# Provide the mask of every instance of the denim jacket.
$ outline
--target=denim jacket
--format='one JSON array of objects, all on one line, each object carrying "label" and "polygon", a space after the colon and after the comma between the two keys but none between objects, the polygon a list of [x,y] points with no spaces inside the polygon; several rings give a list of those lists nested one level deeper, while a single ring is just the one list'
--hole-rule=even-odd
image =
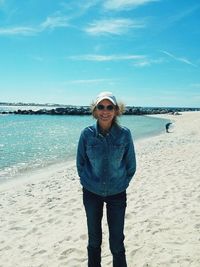
[{"label": "denim jacket", "polygon": [[127,187],[136,170],[136,161],[134,147],[130,131],[128,128],[114,124],[109,132],[105,137],[99,131],[98,122],[96,124],[85,128],[82,132],[79,140],[77,154],[77,168],[81,183],[84,188],[92,192],[102,196],[114,195],[126,190]]}]

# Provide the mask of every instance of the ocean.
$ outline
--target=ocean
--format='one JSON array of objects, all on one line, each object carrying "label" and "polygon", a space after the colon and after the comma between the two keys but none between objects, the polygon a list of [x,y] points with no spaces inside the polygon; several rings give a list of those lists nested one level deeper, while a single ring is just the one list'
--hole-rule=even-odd
[{"label": "ocean", "polygon": [[[82,129],[87,126],[96,122],[91,116],[76,116],[24,115],[0,115],[0,182],[12,179],[26,172],[37,170],[55,164],[71,161],[75,159],[78,140]],[[120,117],[119,122],[121,125],[126,126],[131,130],[134,140],[136,140],[161,133],[165,130],[166,120],[147,116],[141,116],[125,115]]]}]

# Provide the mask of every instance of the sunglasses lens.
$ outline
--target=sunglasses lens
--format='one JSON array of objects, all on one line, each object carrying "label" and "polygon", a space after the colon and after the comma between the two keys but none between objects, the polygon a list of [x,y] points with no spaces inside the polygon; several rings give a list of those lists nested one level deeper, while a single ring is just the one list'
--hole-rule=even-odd
[{"label": "sunglasses lens", "polygon": [[99,110],[103,110],[105,108],[104,105],[97,105],[97,109]]},{"label": "sunglasses lens", "polygon": [[111,105],[108,105],[107,108],[107,110],[111,111],[115,108]]}]

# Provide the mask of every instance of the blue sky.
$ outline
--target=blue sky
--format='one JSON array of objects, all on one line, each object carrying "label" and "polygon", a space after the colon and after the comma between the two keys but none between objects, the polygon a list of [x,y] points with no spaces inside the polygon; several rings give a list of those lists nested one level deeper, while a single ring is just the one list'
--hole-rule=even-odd
[{"label": "blue sky", "polygon": [[0,102],[26,102],[72,104],[77,105],[89,105],[98,93],[102,91],[111,91],[122,101],[127,105],[140,106],[151,106],[200,107],[200,3],[196,0],[79,0],[70,0],[0,0]]}]

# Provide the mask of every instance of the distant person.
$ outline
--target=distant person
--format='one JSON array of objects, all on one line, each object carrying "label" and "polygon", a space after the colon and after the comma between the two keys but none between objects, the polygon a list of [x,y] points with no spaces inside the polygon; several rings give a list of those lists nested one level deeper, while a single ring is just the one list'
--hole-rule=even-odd
[{"label": "distant person", "polygon": [[130,131],[128,128],[120,126],[117,121],[117,117],[122,113],[114,95],[110,92],[104,92],[98,95],[92,107],[92,114],[96,121],[94,125],[85,128],[82,132],[79,141],[77,153],[77,168],[81,183],[83,187],[83,201],[87,217],[88,237],[88,267],[101,267],[102,222],[103,210],[104,203],[106,203],[107,215],[107,220],[109,231],[109,235],[110,249],[113,256],[113,267],[127,267],[124,243],[124,224],[126,205],[126,190],[136,170],[136,161],[134,147]]},{"label": "distant person", "polygon": [[167,123],[165,126],[167,134],[168,132],[169,134],[169,131],[170,125],[173,123],[169,122],[171,123]]}]

